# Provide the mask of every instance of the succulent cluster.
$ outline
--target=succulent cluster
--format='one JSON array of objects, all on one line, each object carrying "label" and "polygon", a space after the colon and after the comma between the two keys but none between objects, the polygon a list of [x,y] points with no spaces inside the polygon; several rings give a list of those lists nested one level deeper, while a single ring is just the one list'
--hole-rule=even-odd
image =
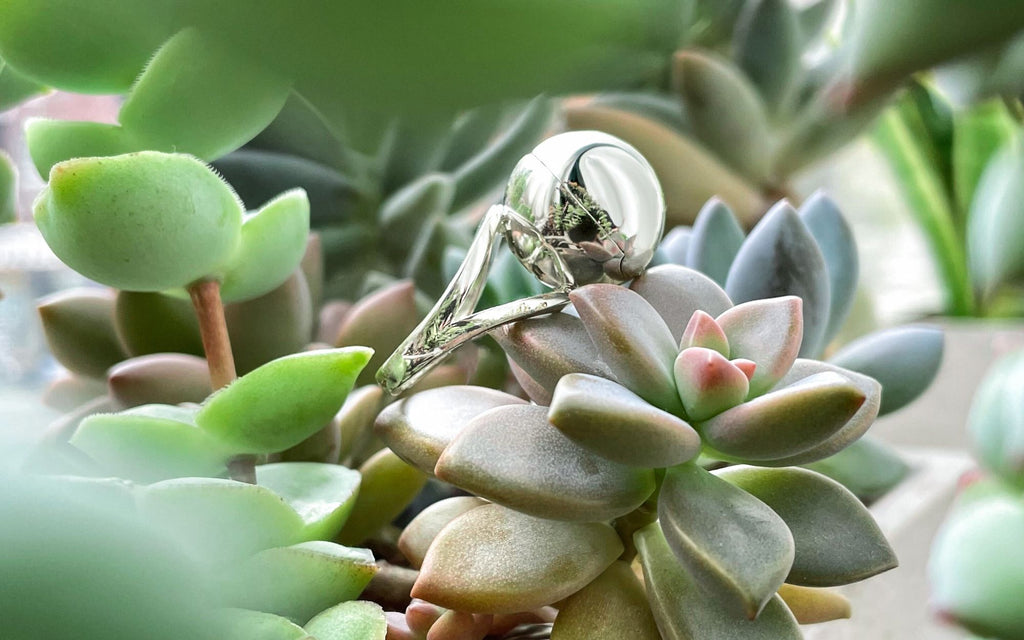
[{"label": "succulent cluster", "polygon": [[1024,531],[1024,421],[1020,408],[1024,402],[1024,353],[1017,352],[1005,356],[993,366],[977,391],[969,418],[969,427],[975,453],[984,469],[969,479],[933,543],[929,568],[933,605],[940,616],[963,626],[979,636],[1010,640],[1024,638],[1024,613],[1018,605],[1024,596],[1024,566],[1019,550],[1019,542]]},{"label": "succulent cluster", "polygon": [[[857,439],[873,422],[882,399],[876,380],[832,364],[797,357],[804,332],[801,300],[791,296],[734,305],[725,291],[707,276],[680,266],[654,267],[627,288],[608,284],[586,285],[571,293],[575,314],[563,313],[518,322],[495,334],[513,362],[513,371],[535,405],[495,390],[459,385],[425,391],[388,406],[377,419],[375,430],[409,464],[482,497],[442,500],[410,522],[398,544],[420,573],[411,595],[459,615],[527,612],[557,605],[552,638],[691,637],[800,637],[796,618],[808,621],[823,609],[841,613],[836,594],[809,589],[856,581],[895,566],[895,558],[864,506],[841,485],[815,472],[789,466],[823,459]],[[777,595],[795,592],[806,597],[807,615],[793,603],[797,618]],[[648,596],[627,563],[639,554]],[[734,465],[713,472],[717,460]]]}]

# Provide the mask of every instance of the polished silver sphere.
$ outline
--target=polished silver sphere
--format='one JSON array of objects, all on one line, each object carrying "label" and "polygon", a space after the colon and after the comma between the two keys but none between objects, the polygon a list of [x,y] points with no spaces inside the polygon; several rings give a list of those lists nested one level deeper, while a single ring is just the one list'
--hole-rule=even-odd
[{"label": "polished silver sphere", "polygon": [[615,137],[598,131],[580,131],[560,134],[545,140],[515,166],[507,185],[504,200],[510,216],[505,235],[512,252],[537,278],[550,287],[566,290],[587,284],[601,282],[622,283],[640,275],[649,263],[661,238],[665,220],[665,204],[662,190],[653,169],[634,147]]}]

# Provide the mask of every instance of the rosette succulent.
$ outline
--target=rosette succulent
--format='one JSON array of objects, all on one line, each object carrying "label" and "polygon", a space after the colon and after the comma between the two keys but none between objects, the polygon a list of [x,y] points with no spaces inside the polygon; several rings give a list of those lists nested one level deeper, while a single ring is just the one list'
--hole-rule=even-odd
[{"label": "rosette succulent", "polygon": [[[799,638],[798,620],[849,615],[836,594],[819,589],[863,579],[895,566],[896,558],[867,511],[852,493],[824,475],[791,466],[821,460],[855,441],[872,424],[881,403],[881,386],[873,379],[833,364],[798,357],[803,335],[802,300],[792,296],[734,304],[729,295],[709,277],[678,265],[653,267],[627,287],[608,284],[585,285],[571,293],[573,311],[520,321],[493,333],[512,361],[515,375],[534,403],[494,390],[455,385],[418,393],[387,407],[376,420],[376,431],[403,460],[480,497],[446,499],[423,512],[408,525],[398,545],[420,573],[411,595],[458,614],[499,615],[558,607],[552,638]],[[639,555],[647,595],[627,564]]]}]

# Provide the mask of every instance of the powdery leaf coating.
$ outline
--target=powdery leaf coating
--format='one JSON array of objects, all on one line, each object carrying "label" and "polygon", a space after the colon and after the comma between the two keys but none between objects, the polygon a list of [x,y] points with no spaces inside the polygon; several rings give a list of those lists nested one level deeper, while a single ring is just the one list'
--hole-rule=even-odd
[{"label": "powdery leaf coating", "polygon": [[85,288],[73,288],[50,295],[40,300],[37,306],[48,347],[59,363],[74,373],[93,378],[103,378],[108,368],[124,359],[128,355],[113,329],[115,292],[107,289]]},{"label": "powdery leaf coating", "polygon": [[476,613],[515,613],[554,603],[578,591],[602,573],[623,551],[622,543],[609,525],[602,523],[574,523],[535,518],[497,505],[485,505],[465,513],[441,531],[425,557],[421,571],[411,595],[447,608]]},{"label": "powdery leaf coating", "polygon": [[369,359],[372,351],[366,348],[353,347],[344,349],[323,350],[296,354],[277,359],[240,378],[208,399],[196,415],[196,423],[220,441],[240,452],[255,453],[271,453],[284,450],[300,442],[322,428],[340,408],[360,371]]},{"label": "powdery leaf coating", "polygon": [[627,638],[634,640],[661,640],[642,585],[627,562],[616,561],[591,583],[562,602],[551,633],[551,640],[620,640]]},{"label": "powdery leaf coating", "polygon": [[803,334],[802,299],[793,296],[774,298],[746,302],[729,309],[715,319],[726,335],[730,346],[729,357],[753,360],[757,365],[750,383],[749,397],[759,396],[776,384],[789,370],[799,352]]},{"label": "powdery leaf coating", "polygon": [[851,309],[856,292],[859,275],[859,262],[856,243],[852,231],[835,201],[823,192],[818,191],[805,201],[798,210],[798,214],[814,237],[823,256],[828,270],[830,285],[830,300],[829,317],[823,344],[827,344],[837,334]]},{"label": "powdery leaf coating", "polygon": [[337,605],[318,614],[305,625],[305,630],[318,640],[385,640],[387,633],[387,622],[382,608],[375,603],[366,601],[352,601]]},{"label": "powdery leaf coating", "polygon": [[774,510],[785,522],[792,534],[796,547],[796,554],[786,582],[803,586],[836,586],[864,579],[895,567],[897,558],[867,509],[850,491],[838,483],[813,471],[797,468],[768,469],[739,466],[719,470],[716,475],[756,497]]},{"label": "powdery leaf coating", "polygon": [[202,162],[188,155],[142,152],[105,158],[79,158],[56,164],[50,172],[48,187],[38,196],[34,208],[36,222],[48,244],[61,260],[90,279],[121,289],[140,291],[157,291],[183,287],[205,277],[219,275],[232,259],[240,241],[242,205],[233,190]]},{"label": "powdery leaf coating", "polygon": [[129,407],[155,403],[165,404],[200,403],[213,392],[208,367],[205,358],[179,353],[159,353],[127,359],[111,367],[107,374],[107,383],[110,395],[124,406]]},{"label": "powdery leaf coating", "polygon": [[799,624],[815,624],[834,620],[851,618],[852,613],[851,602],[843,595],[836,590],[804,587],[790,584],[783,584],[778,591],[779,596],[793,614]]},{"label": "powdery leaf coating", "polygon": [[409,561],[413,568],[419,569],[432,542],[443,528],[457,517],[474,508],[487,504],[487,502],[474,496],[458,496],[438,501],[421,511],[404,529],[397,543],[398,548]]},{"label": "powdery leaf coating", "polygon": [[361,476],[357,471],[334,464],[310,462],[284,462],[256,466],[256,477],[259,485],[266,487],[285,500],[287,504],[299,514],[305,524],[303,538],[308,539],[331,539],[339,532],[353,507],[360,484]]},{"label": "powdery leaf coating", "polygon": [[674,339],[678,343],[695,312],[701,310],[714,317],[721,314],[733,306],[729,297],[719,285],[702,273],[672,263],[651,268],[631,283],[630,288],[640,294],[649,304],[655,308],[671,331]]},{"label": "powdery leaf coating", "polygon": [[343,544],[359,544],[397,517],[412,501],[427,482],[428,476],[403,461],[389,449],[383,449],[368,459],[359,469],[362,479],[358,495],[347,521],[336,539]]},{"label": "powdery leaf coating", "polygon": [[562,520],[595,522],[613,519],[634,510],[653,492],[655,485],[653,472],[612,462],[578,445],[547,421],[547,408],[531,405],[515,405],[495,408],[480,415],[459,433],[442,454],[435,469],[437,477],[487,499],[534,516]]},{"label": "powdery leaf coating", "polygon": [[612,381],[584,374],[570,374],[559,380],[548,414],[548,421],[576,443],[609,460],[632,466],[654,468],[668,467],[688,461],[699,453],[701,444],[699,435],[690,425],[673,415],[656,408],[631,391]]},{"label": "powdery leaf coating", "polygon": [[681,351],[691,347],[701,347],[714,350],[726,358],[730,357],[730,348],[727,337],[721,327],[713,317],[701,310],[696,310],[687,324],[679,343]]},{"label": "powdery leaf coating", "polygon": [[496,407],[507,405],[526,405],[524,400],[497,390],[473,386],[454,385],[427,390],[410,396],[388,406],[378,415],[373,430],[402,458],[426,473],[432,473],[442,452],[465,427],[480,414]]},{"label": "powdery leaf coating", "polygon": [[748,395],[749,385],[748,377],[742,370],[716,351],[700,347],[690,347],[680,352],[674,364],[676,387],[687,417],[692,421],[703,421],[743,402]]},{"label": "powdery leaf coating", "polygon": [[773,596],[790,571],[794,558],[794,540],[784,521],[769,506],[693,464],[686,464],[667,470],[658,503],[658,515],[666,540],[680,563],[705,591],[735,615],[754,619]]}]

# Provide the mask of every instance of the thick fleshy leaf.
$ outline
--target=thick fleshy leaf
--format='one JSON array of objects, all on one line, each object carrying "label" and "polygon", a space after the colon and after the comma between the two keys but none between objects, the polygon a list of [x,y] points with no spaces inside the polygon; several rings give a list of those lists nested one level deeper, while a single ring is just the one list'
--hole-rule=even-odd
[{"label": "thick fleshy leaf", "polygon": [[699,310],[694,313],[686,327],[680,340],[680,351],[693,347],[699,347],[713,350],[725,357],[729,357],[730,349],[727,337],[721,327],[714,318],[705,312]]},{"label": "thick fleshy leaf", "polygon": [[33,163],[41,177],[46,178],[54,165],[70,158],[79,158],[97,156],[112,156],[137,151],[139,147],[138,143],[131,134],[119,125],[103,123],[54,120],[43,118],[29,118],[25,124],[25,137]]},{"label": "thick fleshy leaf", "polygon": [[487,410],[504,405],[522,405],[526,402],[509,394],[488,388],[469,386],[449,386],[426,390],[387,406],[376,419],[373,430],[401,457],[426,473],[432,473],[442,452],[457,435],[476,417]]},{"label": "thick fleshy leaf", "polygon": [[823,339],[824,346],[837,334],[852,306],[859,276],[859,264],[856,245],[852,231],[834,200],[819,190],[805,201],[798,210],[798,214],[814,238],[823,256],[828,271],[830,287],[830,297],[829,316]]},{"label": "thick fleshy leaf", "polygon": [[1022,185],[1024,173],[1024,138],[1017,136],[990,160],[979,180],[968,218],[967,242],[971,276],[977,288],[988,295],[1005,282],[1018,282],[1024,274],[1024,260],[1019,249],[1024,241],[1024,225],[1020,224],[1021,210],[1021,201],[1024,196]]},{"label": "thick fleshy leaf", "polygon": [[15,71],[12,67],[0,59],[0,112],[5,111],[15,106],[19,103],[48,92],[48,88]]},{"label": "thick fleshy leaf", "polygon": [[795,542],[796,554],[786,582],[803,586],[836,586],[861,580],[895,567],[898,563],[895,554],[868,510],[851,492],[838,483],[822,475],[806,469],[794,468],[769,469],[738,466],[716,471],[717,475],[754,496],[769,506],[785,521]]},{"label": "thick fleshy leaf", "polygon": [[194,311],[190,303],[186,300],[152,292],[122,291],[117,292],[114,315],[117,334],[131,356],[139,356],[160,353],[180,353],[202,356],[204,352]]},{"label": "thick fleshy leaf", "polygon": [[674,364],[676,386],[687,417],[692,421],[703,421],[741,403],[746,399],[749,389],[749,378],[742,370],[716,351],[701,347],[690,347],[680,352]]},{"label": "thick fleshy leaf", "polygon": [[679,563],[657,523],[653,523],[635,532],[634,537],[643,569],[648,599],[662,637],[666,640],[800,640],[802,635],[792,614],[778,596],[771,597],[756,620],[750,620],[735,613],[723,601],[709,596]]},{"label": "thick fleshy leaf", "polygon": [[1012,486],[1024,487],[1024,413],[1021,409],[1021,399],[1024,395],[1024,353],[1013,353],[999,360],[986,375],[975,395],[969,417],[969,428],[974,450],[987,469]]},{"label": "thick fleshy leaf", "polygon": [[314,320],[309,289],[302,272],[297,269],[282,285],[263,295],[246,301],[225,305],[225,315],[238,373],[243,375],[272,360],[302,350],[310,341]]},{"label": "thick fleshy leaf", "polygon": [[773,596],[790,571],[794,558],[794,540],[782,519],[762,502],[721,480],[694,463],[670,468],[665,476],[658,502],[658,512],[662,530],[677,559],[710,597],[720,601],[723,608],[753,620]]},{"label": "thick fleshy leaf", "polygon": [[[680,98],[693,135],[704,145],[753,182],[759,183],[765,180],[769,171],[769,125],[763,102],[755,89],[739,69],[709,53],[691,50],[681,50],[676,53],[673,60],[673,88]],[[725,272],[720,279],[709,273],[716,281],[723,282]]]},{"label": "thick fleshy leaf", "polygon": [[563,520],[594,522],[613,519],[637,508],[654,491],[654,475],[650,469],[638,469],[610,461],[578,445],[547,421],[547,408],[530,405],[512,405],[492,409],[475,418],[455,437],[442,454],[435,469],[437,477],[492,501],[535,516]]},{"label": "thick fleshy leaf", "polygon": [[727,205],[716,197],[708,201],[702,208],[695,221],[688,246],[685,266],[702,272],[721,286],[725,286],[730,267],[744,241],[745,235],[734,215]]},{"label": "thick fleshy leaf", "polygon": [[225,274],[221,289],[221,297],[225,303],[250,299],[267,293],[282,284],[299,265],[306,251],[309,232],[309,202],[305,192],[299,188],[279,195],[254,212],[245,216],[242,223],[240,246],[231,266]]},{"label": "thick fleshy leaf", "polygon": [[620,640],[627,637],[636,640],[662,640],[660,636],[643,588],[627,562],[616,561],[590,584],[560,603],[558,615],[551,632],[551,640]]},{"label": "thick fleshy leaf", "polygon": [[307,640],[308,636],[303,628],[295,624],[286,618],[268,613],[239,609],[230,608],[222,611],[216,623],[216,636],[225,640]]},{"label": "thick fleshy leaf", "polygon": [[[378,213],[381,241],[384,247],[395,255],[408,254],[424,231],[424,224],[431,218],[445,215],[449,212],[454,191],[454,183],[451,176],[444,174],[428,173],[411,182],[389,196],[381,205]],[[398,151],[398,155],[402,155],[403,151]]]},{"label": "thick fleshy leaf", "polygon": [[979,181],[989,161],[1004,145],[1011,144],[1019,129],[1018,122],[1006,103],[1001,98],[994,98],[951,114],[953,131],[951,154],[952,175],[957,211],[964,213],[969,211]]},{"label": "thick fleshy leaf", "polygon": [[372,454],[371,450],[379,439],[373,432],[374,421],[386,402],[384,390],[375,385],[368,385],[353,390],[346,399],[335,418],[339,424],[340,447],[339,460],[348,466],[356,466],[362,463]]},{"label": "thick fleshy leaf", "polygon": [[384,612],[376,603],[364,601],[352,601],[337,605],[318,614],[305,625],[305,630],[318,640],[385,640],[387,633],[387,624]]},{"label": "thick fleshy leaf", "polygon": [[149,407],[140,407],[120,413],[92,415],[82,420],[70,442],[98,463],[102,471],[110,475],[146,482],[151,482],[185,476],[216,476],[225,473],[225,465],[232,452],[191,422],[192,411],[179,415],[153,415]]},{"label": "thick fleshy leaf", "polygon": [[[18,216],[17,205],[18,200],[17,173],[13,161],[8,154],[0,150],[0,225],[16,221]],[[0,104],[4,102],[3,87],[3,82],[5,67],[2,61],[0,61]],[[0,107],[1,112],[4,107]]]},{"label": "thick fleshy leaf", "polygon": [[847,619],[851,617],[852,613],[850,601],[843,595],[837,591],[832,590],[811,588],[788,584],[783,584],[780,588],[778,594],[792,613],[799,624],[815,624],[840,619]]},{"label": "thick fleshy leaf", "polygon": [[656,254],[654,264],[657,264],[658,256],[662,256],[665,263],[684,265],[688,255],[690,239],[692,238],[692,231],[690,227],[678,226],[667,231],[664,236]]},{"label": "thick fleshy leaf", "polygon": [[911,402],[927,389],[935,377],[941,364],[944,348],[944,335],[941,329],[921,326],[917,327],[901,327],[875,332],[848,344],[830,359],[830,363],[875,378],[882,386],[882,396],[879,414],[883,415],[899,409]]},{"label": "thick fleshy leaf", "polygon": [[758,92],[773,111],[778,111],[790,97],[801,71],[800,61],[803,40],[796,12],[788,0],[760,0],[745,5],[737,21],[733,36],[734,55],[740,67],[757,88]]},{"label": "thick fleshy leaf", "polygon": [[397,517],[413,500],[426,484],[428,476],[403,461],[390,450],[385,449],[378,452],[360,466],[359,471],[362,479],[356,501],[344,526],[335,539],[343,544],[352,545],[361,543]]},{"label": "thick fleshy leaf", "polygon": [[44,391],[42,397],[43,404],[64,413],[71,411],[88,402],[107,394],[106,384],[98,380],[74,375],[62,375],[51,382]]},{"label": "thick fleshy leaf", "polygon": [[286,462],[256,466],[256,476],[258,484],[268,488],[283,499],[302,519],[305,524],[303,539],[329,539],[338,533],[353,507],[360,484],[360,476],[357,471],[333,464],[306,462]]},{"label": "thick fleshy leaf", "polygon": [[[829,273],[822,253],[807,227],[789,203],[784,200],[774,206],[750,233],[736,257],[730,270],[725,289],[735,304],[780,296],[797,296],[803,300],[803,338],[800,348],[800,356],[813,357],[821,352],[829,316],[830,294]],[[740,352],[735,357],[744,357]]]},{"label": "thick fleshy leaf", "polygon": [[114,292],[108,289],[88,288],[75,288],[56,293],[40,300],[37,307],[46,339],[51,352],[60,363],[74,373],[93,378],[103,378],[108,368],[124,359],[127,355],[114,330]]},{"label": "thick fleshy leaf", "polygon": [[280,358],[249,373],[209,398],[196,415],[196,423],[214,437],[238,451],[253,453],[273,453],[297,444],[324,426],[341,407],[359,372],[369,359],[372,352],[367,348],[351,347],[343,349],[323,350],[296,354]]},{"label": "thick fleshy leaf", "polygon": [[547,416],[549,422],[579,445],[609,460],[632,466],[655,468],[673,466],[692,459],[699,453],[701,444],[698,433],[680,418],[656,408],[628,389],[610,380],[584,374],[569,374],[561,379],[556,388]]},{"label": "thick fleshy leaf", "polygon": [[898,485],[910,473],[910,467],[893,447],[873,437],[869,434],[865,434],[837,453],[828,457],[806,465],[807,468],[827,476],[843,485],[856,495],[861,501],[870,504]]},{"label": "thick fleshy leaf", "polygon": [[487,504],[485,500],[472,496],[457,496],[435,502],[423,510],[406,526],[398,540],[398,548],[409,561],[413,568],[420,568],[430,545],[444,527],[459,516],[474,508]]},{"label": "thick fleshy leaf", "polygon": [[484,148],[493,136],[500,128],[505,111],[500,105],[486,105],[463,113],[451,124],[450,132],[443,155],[438,164],[438,171],[450,172],[466,162]]},{"label": "thick fleshy leaf", "polygon": [[621,286],[609,284],[596,284],[582,287],[571,292],[570,298],[591,339],[601,354],[603,360],[611,369],[617,381],[661,409],[675,413],[682,409],[673,384],[672,363],[677,353],[676,340],[656,310],[636,292]]},{"label": "thick fleshy leaf", "polygon": [[727,457],[739,460],[770,461],[803,453],[823,443],[840,431],[865,403],[866,397],[861,388],[839,373],[831,371],[812,375],[728,410],[698,425],[706,444]]},{"label": "thick fleshy leaf", "polygon": [[803,333],[802,301],[794,295],[742,303],[722,313],[716,320],[728,339],[730,358],[740,358],[753,361],[756,365],[750,384],[749,397],[759,396],[776,384],[790,369],[799,352]]},{"label": "thick fleshy leaf", "polygon": [[111,396],[126,407],[157,403],[164,404],[199,403],[212,393],[209,370],[205,359],[195,356],[176,353],[161,353],[127,359],[111,367],[107,374],[107,384]]},{"label": "thick fleshy leaf", "polygon": [[695,311],[700,310],[704,311],[713,317],[721,314],[732,306],[732,302],[721,287],[704,274],[678,265],[660,265],[649,270],[631,283],[630,288],[637,292],[656,309],[669,328],[678,344]]},{"label": "thick fleshy leaf", "polygon": [[554,603],[578,591],[602,573],[623,551],[622,543],[609,525],[602,523],[574,523],[535,518],[497,505],[485,505],[465,513],[442,530],[427,553],[422,569],[412,591],[412,595],[444,607],[469,612],[492,613],[515,613]]}]

